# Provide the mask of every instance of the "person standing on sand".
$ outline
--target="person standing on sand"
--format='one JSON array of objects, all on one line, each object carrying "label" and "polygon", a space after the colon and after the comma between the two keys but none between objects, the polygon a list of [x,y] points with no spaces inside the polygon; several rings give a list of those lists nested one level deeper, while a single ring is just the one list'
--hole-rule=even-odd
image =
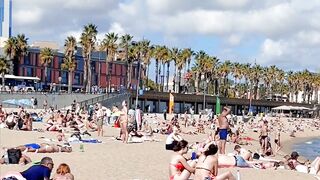
[{"label": "person standing on sand", "polygon": [[219,143],[219,152],[220,154],[224,154],[226,153],[225,149],[227,137],[228,133],[229,125],[227,117],[226,117],[230,112],[231,111],[228,107],[224,107],[222,112],[218,118],[219,128],[219,134],[220,138]]},{"label": "person standing on sand", "polygon": [[261,125],[260,134],[260,143],[263,155],[264,154],[267,152],[268,146],[268,131],[269,133],[268,126],[268,121],[264,121],[262,127]]},{"label": "person standing on sand", "polygon": [[104,113],[102,107],[102,106],[103,105],[99,104],[98,103],[96,111],[97,115],[97,126],[98,136],[101,136],[99,135],[103,136],[103,127]]},{"label": "person standing on sand", "polygon": [[275,141],[274,141],[276,146],[275,150],[275,153],[279,153],[277,152],[281,149],[280,138],[280,133],[281,131],[280,126],[275,132],[275,139],[274,137]]},{"label": "person standing on sand", "polygon": [[124,142],[122,143],[127,143],[128,141],[128,132],[127,128],[128,122],[128,112],[127,105],[126,101],[123,101],[122,104],[122,108],[121,113],[119,118],[120,122],[121,134],[121,140]]}]

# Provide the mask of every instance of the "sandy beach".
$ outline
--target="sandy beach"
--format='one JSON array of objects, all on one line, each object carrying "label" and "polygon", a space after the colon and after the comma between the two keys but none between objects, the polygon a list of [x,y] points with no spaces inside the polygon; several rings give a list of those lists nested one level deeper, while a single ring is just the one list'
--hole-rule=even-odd
[{"label": "sandy beach", "polygon": [[[47,156],[52,157],[55,165],[53,174],[60,163],[66,163],[71,166],[71,170],[77,180],[88,180],[93,179],[100,180],[115,179],[113,180],[122,179],[150,179],[161,180],[168,179],[168,164],[170,160],[171,151],[166,151],[164,147],[166,135],[156,134],[156,138],[161,142],[149,142],[129,144],[124,144],[112,138],[118,135],[119,129],[111,127],[105,127],[105,136],[98,138],[94,131],[91,136],[104,142],[100,144],[84,144],[84,152],[80,152],[79,144],[72,144],[73,152],[69,153],[53,153],[49,154],[27,153],[34,162],[39,161],[42,157]],[[29,143],[36,143],[47,142],[39,137],[54,138],[58,135],[54,132],[28,132],[5,129],[0,129],[0,148],[7,147],[12,147]],[[315,180],[313,176],[297,172],[285,170],[261,170],[245,168],[240,168],[241,180],[253,180],[257,179],[262,180],[281,180],[287,178],[293,180]],[[280,154],[287,154],[290,150],[290,145],[296,141],[296,139],[305,140],[299,138],[311,138],[319,135],[319,131],[313,131],[306,128],[305,132],[296,134],[297,138],[292,138],[287,134],[283,133],[281,138],[285,146]],[[28,168],[31,164],[25,166],[19,165],[0,165],[0,174],[2,175],[9,171],[22,171]],[[182,136],[190,143],[201,141],[206,138],[206,134],[194,135],[184,135]],[[258,150],[259,146],[257,141],[253,141],[253,145],[244,147],[254,152]],[[258,133],[250,131],[245,135],[258,140]],[[238,168],[222,168],[219,172],[230,170],[235,174]],[[231,152],[235,144],[227,144],[227,152]],[[39,128],[43,127],[43,123],[34,123],[34,127]],[[281,159],[281,156],[276,156],[275,159]]]}]

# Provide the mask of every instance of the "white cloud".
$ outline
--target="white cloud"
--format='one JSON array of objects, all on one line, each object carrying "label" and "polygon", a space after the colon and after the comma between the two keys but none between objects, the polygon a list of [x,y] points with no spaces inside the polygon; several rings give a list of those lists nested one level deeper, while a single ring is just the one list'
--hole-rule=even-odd
[{"label": "white cloud", "polygon": [[17,24],[26,26],[27,25],[32,25],[40,22],[42,20],[41,16],[42,18],[43,11],[41,9],[37,8],[31,8],[33,9],[24,10],[20,10],[16,12],[13,13],[13,21]]},{"label": "white cloud", "polygon": [[[32,40],[56,40],[62,44],[69,33],[79,38],[84,24],[92,23],[97,25],[99,33],[97,39],[103,39],[105,33],[112,31],[120,34],[129,33],[139,38],[147,35],[150,40],[173,46],[182,44],[192,48],[205,49],[208,43],[192,42],[193,39],[214,38],[222,41],[215,42],[215,50],[213,55],[222,55],[221,59],[232,57],[242,59],[255,58],[264,65],[276,63],[281,63],[285,67],[303,66],[312,68],[319,67],[317,60],[320,55],[320,0],[312,0],[305,1],[297,0],[226,0],[149,0],[67,0],[27,0],[14,0],[14,34],[24,33]],[[239,48],[245,51],[239,53]]]},{"label": "white cloud", "polygon": [[120,36],[125,34],[125,31],[121,24],[115,22],[113,23],[112,23],[110,28],[109,31],[109,32],[113,32],[118,34]]}]

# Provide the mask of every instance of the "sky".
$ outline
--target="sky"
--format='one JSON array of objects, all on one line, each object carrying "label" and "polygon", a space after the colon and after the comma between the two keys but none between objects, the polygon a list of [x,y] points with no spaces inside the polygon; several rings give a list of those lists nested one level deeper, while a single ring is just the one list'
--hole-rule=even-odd
[{"label": "sky", "polygon": [[191,48],[195,51],[204,50],[210,55],[218,57],[220,61],[231,60],[232,62],[251,63],[255,62],[263,66],[275,65],[286,70],[299,70],[308,69],[314,72],[320,72],[320,0],[314,0],[186,0],[13,0],[13,34],[25,33],[29,40],[29,44],[35,41],[57,41],[62,47],[65,38],[70,35],[79,37],[84,25],[92,23],[98,26],[98,39],[102,39],[107,32],[115,32],[121,35],[127,33],[134,35],[134,40],[149,39],[152,44],[167,45],[168,47]]}]

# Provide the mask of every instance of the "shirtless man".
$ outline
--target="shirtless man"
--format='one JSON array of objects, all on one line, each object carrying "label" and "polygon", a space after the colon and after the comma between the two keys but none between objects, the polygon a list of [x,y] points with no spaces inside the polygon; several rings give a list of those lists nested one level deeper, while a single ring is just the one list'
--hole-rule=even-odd
[{"label": "shirtless man", "polygon": [[228,120],[226,117],[230,112],[232,110],[228,109],[230,108],[224,107],[222,112],[220,116],[218,117],[219,131],[220,140],[219,141],[219,152],[220,154],[224,154],[226,153],[225,150],[226,140],[227,138],[229,125]]},{"label": "shirtless man", "polygon": [[268,146],[268,121],[264,121],[261,127],[260,132],[260,143],[263,154],[265,154],[267,152]]}]

